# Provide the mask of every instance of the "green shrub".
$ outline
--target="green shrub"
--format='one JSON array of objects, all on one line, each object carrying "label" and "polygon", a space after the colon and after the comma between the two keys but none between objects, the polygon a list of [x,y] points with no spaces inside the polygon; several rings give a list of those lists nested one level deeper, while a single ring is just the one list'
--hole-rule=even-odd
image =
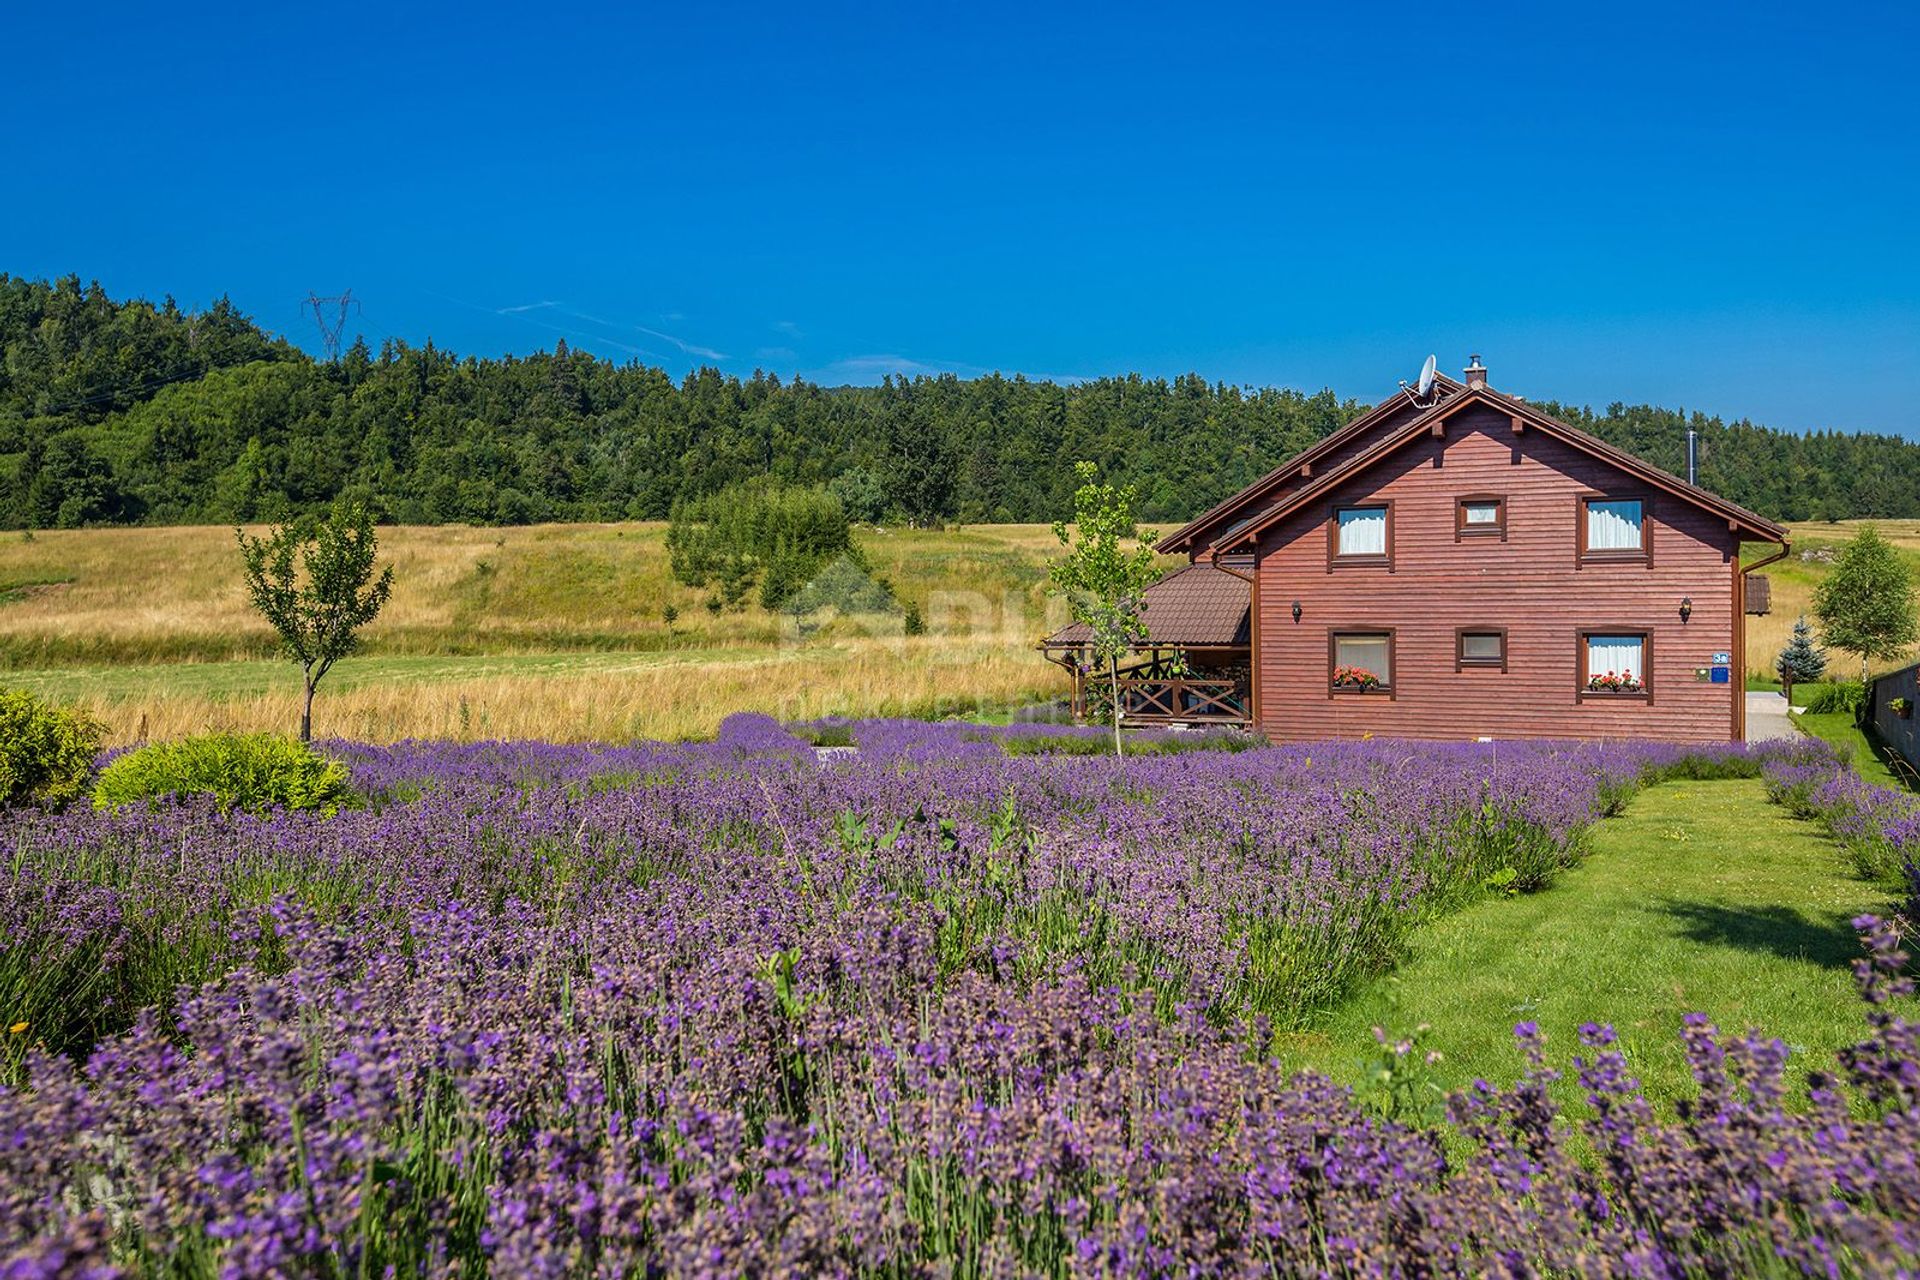
[{"label": "green shrub", "polygon": [[808,725],[794,726],[791,731],[816,747],[854,747],[858,745],[854,737],[851,725],[836,721],[823,721]]},{"label": "green shrub", "polygon": [[96,806],[104,808],[174,796],[205,795],[214,797],[223,807],[259,812],[275,807],[333,813],[353,799],[345,766],[292,739],[263,734],[245,735],[215,734],[146,746],[117,758],[103,770],[93,792]]},{"label": "green shrub", "polygon": [[1846,713],[1858,720],[1866,704],[1867,686],[1855,681],[1841,681],[1808,686],[1795,690],[1797,694],[1805,697],[1803,705],[1810,714]]},{"label": "green shrub", "polygon": [[1111,755],[1113,751],[1111,738],[1095,735],[1038,734],[998,738],[1000,747],[1008,756],[1086,756]]},{"label": "green shrub", "polygon": [[1664,764],[1652,766],[1644,770],[1635,788],[1676,780],[1711,781],[1758,778],[1762,776],[1764,761],[1757,757],[1734,755],[1719,755],[1708,753],[1685,755]]},{"label": "green shrub", "polygon": [[[1269,744],[1263,734],[1239,728],[1216,727],[1197,732],[1170,733],[1131,737],[1126,744],[1126,754],[1135,757],[1175,755],[1199,751],[1221,751],[1236,753]],[[1108,735],[1062,734],[1003,735],[997,741],[1008,756],[1056,755],[1061,756],[1099,756],[1112,754],[1112,741]]]},{"label": "green shrub", "polygon": [[21,690],[0,690],[0,805],[10,806],[31,803],[60,805],[82,794],[104,727],[77,711],[50,706]]},{"label": "green shrub", "polygon": [[728,606],[740,606],[758,578],[761,605],[770,610],[780,607],[823,567],[843,557],[862,570],[866,567],[841,501],[822,487],[790,487],[768,478],[758,478],[704,498],[675,502],[670,512],[667,546],[674,579],[696,589],[717,583]]}]

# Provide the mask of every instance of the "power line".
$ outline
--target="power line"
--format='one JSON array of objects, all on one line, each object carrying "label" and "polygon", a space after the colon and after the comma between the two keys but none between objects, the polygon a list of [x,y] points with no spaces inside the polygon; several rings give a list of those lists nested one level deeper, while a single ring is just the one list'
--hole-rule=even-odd
[{"label": "power line", "polygon": [[73,409],[147,391],[182,381],[199,378],[224,368],[237,367],[233,365],[209,365],[203,368],[195,369],[137,384],[124,385],[96,395],[56,406],[34,410],[34,416],[41,417],[55,416]]}]

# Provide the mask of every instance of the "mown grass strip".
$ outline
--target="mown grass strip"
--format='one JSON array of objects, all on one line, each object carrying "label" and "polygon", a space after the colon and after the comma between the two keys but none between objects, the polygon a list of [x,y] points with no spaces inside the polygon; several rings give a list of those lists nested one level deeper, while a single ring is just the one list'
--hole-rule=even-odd
[{"label": "mown grass strip", "polygon": [[[1692,1091],[1678,1037],[1683,1014],[1703,1011],[1729,1031],[1759,1026],[1786,1039],[1802,1069],[1861,1037],[1850,964],[1860,951],[1848,921],[1862,911],[1887,909],[1886,892],[1851,874],[1846,859],[1826,836],[1767,802],[1759,780],[1661,783],[1634,797],[1623,814],[1594,828],[1589,858],[1538,893],[1481,902],[1430,923],[1415,935],[1404,963],[1342,1004],[1323,1027],[1287,1040],[1288,1061],[1364,1088],[1379,1059],[1373,1026],[1404,1035],[1423,1022],[1433,1027],[1426,1044],[1444,1056],[1431,1070],[1432,1083],[1451,1091],[1480,1078],[1510,1084],[1521,1068],[1511,1028],[1524,1019],[1539,1023],[1553,1057],[1574,1052],[1583,1022],[1611,1023],[1652,1099],[1665,1104]],[[1578,1099],[1577,1085],[1561,1081],[1563,1101]]]}]

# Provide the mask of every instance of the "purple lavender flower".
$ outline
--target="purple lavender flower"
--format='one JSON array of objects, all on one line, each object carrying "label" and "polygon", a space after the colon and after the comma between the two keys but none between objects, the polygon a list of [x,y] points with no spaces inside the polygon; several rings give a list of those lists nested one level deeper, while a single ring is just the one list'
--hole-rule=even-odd
[{"label": "purple lavender flower", "polygon": [[1648,776],[1763,771],[1776,795],[1875,849],[1911,850],[1913,809],[1853,786],[1824,749],[1565,744],[1326,743],[1147,755],[1123,762],[1075,754],[1062,727],[860,722],[843,726],[856,751],[826,761],[770,718],[733,717],[712,743],[557,746],[536,743],[332,745],[372,804],[337,816],[223,813],[209,807],[0,815],[12,873],[0,881],[0,997],[21,1029],[0,1046],[0,1275],[117,1275],[117,1268],[253,1275],[950,1274],[1343,1275],[1901,1273],[1920,1264],[1920,1061],[1901,939],[1866,919],[1865,1038],[1790,1097],[1780,1043],[1690,1020],[1683,1032],[1698,1091],[1673,1118],[1649,1106],[1605,1028],[1591,1027],[1575,1065],[1591,1114],[1561,1114],[1537,1026],[1516,1028],[1526,1074],[1508,1091],[1476,1083],[1438,1118],[1395,1122],[1325,1079],[1290,1075],[1268,1052],[1275,1029],[1304,1024],[1395,955],[1419,917],[1500,881],[1530,888],[1581,857],[1585,830]]}]

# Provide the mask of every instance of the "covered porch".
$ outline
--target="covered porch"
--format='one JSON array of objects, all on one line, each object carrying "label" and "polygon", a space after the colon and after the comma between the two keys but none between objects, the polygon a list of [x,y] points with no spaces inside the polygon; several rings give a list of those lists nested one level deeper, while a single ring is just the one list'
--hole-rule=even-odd
[{"label": "covered porch", "polygon": [[[1250,620],[1250,584],[1243,576],[1210,564],[1191,564],[1173,572],[1146,591],[1143,619],[1149,638],[1118,664],[1121,723],[1138,725],[1243,726],[1252,723]],[[1081,719],[1112,705],[1111,674],[1090,650],[1091,631],[1083,624],[1074,624],[1046,638],[1039,647],[1047,659],[1063,667],[1071,677],[1074,715]]]}]

